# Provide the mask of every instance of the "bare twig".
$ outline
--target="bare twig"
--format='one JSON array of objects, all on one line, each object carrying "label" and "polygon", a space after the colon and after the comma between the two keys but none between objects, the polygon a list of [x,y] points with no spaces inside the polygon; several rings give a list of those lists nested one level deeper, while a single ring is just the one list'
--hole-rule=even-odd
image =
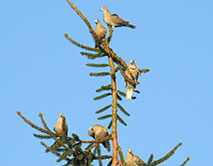
[{"label": "bare twig", "polygon": [[21,116],[21,112],[17,111],[17,114],[28,124],[33,128],[34,128],[44,133],[49,134],[48,131],[44,130],[44,129],[39,127],[35,125],[29,121],[22,115]]},{"label": "bare twig", "polygon": [[88,46],[83,46],[85,45],[80,44],[77,42],[73,40],[69,37],[68,38],[68,34],[65,33],[64,35],[65,37],[66,38],[72,43],[77,46],[84,49],[97,52],[99,52],[101,51],[97,48],[92,48]]},{"label": "bare twig", "polygon": [[92,35],[96,43],[97,39],[98,40],[97,36],[93,30],[93,29],[90,24],[88,20],[87,20],[85,16],[84,18],[84,15],[76,8],[78,7],[74,7],[73,3],[72,3],[68,0],[67,1],[68,3],[72,9],[76,11],[76,12],[82,19],[86,24],[89,29],[89,31]]},{"label": "bare twig", "polygon": [[187,159],[179,166],[184,166],[190,159],[188,156]]}]

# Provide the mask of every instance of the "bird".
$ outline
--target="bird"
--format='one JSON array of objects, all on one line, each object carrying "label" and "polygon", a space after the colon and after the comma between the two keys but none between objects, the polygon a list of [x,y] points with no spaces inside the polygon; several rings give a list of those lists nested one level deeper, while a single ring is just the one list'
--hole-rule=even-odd
[{"label": "bird", "polygon": [[58,115],[58,119],[54,126],[54,131],[61,136],[64,134],[67,135],[68,129],[67,123],[66,122],[66,118],[62,115],[61,111]]},{"label": "bird", "polygon": [[113,14],[109,13],[108,9],[107,8],[103,6],[102,8],[101,6],[101,11],[103,11],[103,19],[106,24],[110,26],[112,26],[112,28],[116,27],[120,27],[124,26],[129,27],[135,29],[133,28],[137,28],[133,25],[129,24],[129,21],[125,21],[118,16],[117,14]]},{"label": "bird", "polygon": [[[97,124],[89,128],[88,133],[88,135],[92,137],[96,140],[99,141],[108,135],[108,131],[107,131],[106,127],[105,127]],[[104,142],[102,142],[102,143],[105,148],[107,148],[108,151],[110,151],[109,140],[108,140]]]},{"label": "bird", "polygon": [[144,166],[147,164],[142,160],[138,157],[138,156],[133,154],[132,151],[132,150],[133,149],[129,148],[126,156],[125,161],[127,165],[128,166]]},{"label": "bird", "polygon": [[[105,38],[107,30],[106,29],[106,28],[101,25],[99,20],[97,19],[95,19],[96,26],[94,30],[95,34],[96,34],[99,41],[100,43],[101,41],[101,40]],[[98,47],[98,44],[96,43],[95,47]]]},{"label": "bird", "polygon": [[[139,70],[138,69],[135,64],[134,60],[130,60],[130,63],[127,68],[129,70],[125,70],[125,75],[130,79],[134,81],[137,81],[140,74]],[[125,83],[126,81],[126,91],[127,91],[126,95],[126,99],[132,99],[132,95],[134,91],[139,93],[141,93],[134,88],[136,88],[136,84],[133,84],[126,80]]]}]

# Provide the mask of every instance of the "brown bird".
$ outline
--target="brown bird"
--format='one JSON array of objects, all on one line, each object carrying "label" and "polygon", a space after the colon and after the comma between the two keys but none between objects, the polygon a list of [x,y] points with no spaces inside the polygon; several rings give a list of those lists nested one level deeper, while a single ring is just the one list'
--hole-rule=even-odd
[{"label": "brown bird", "polygon": [[[97,124],[89,128],[88,135],[94,138],[95,140],[100,141],[100,140],[108,135],[108,131],[107,131],[106,127],[105,127]],[[102,142],[102,143],[104,147],[108,149],[109,152],[110,150],[110,146],[108,146],[109,144],[109,140],[108,140],[104,142]]]},{"label": "brown bird", "polygon": [[[125,71],[126,76],[130,79],[134,81],[137,81],[140,74],[139,70],[138,69],[135,64],[134,60],[131,60],[129,65],[128,66],[128,70]],[[141,92],[137,91],[136,90],[136,84],[133,84],[128,81],[126,81],[126,91],[127,91],[126,95],[126,99],[132,99],[132,95],[134,91],[138,92],[139,93]]]},{"label": "brown bird", "polygon": [[113,14],[109,13],[108,9],[105,7],[101,7],[101,9],[103,12],[103,16],[104,22],[108,25],[112,26],[112,28],[116,27],[120,27],[124,26],[132,28],[136,28],[134,27],[136,26],[129,24],[129,21],[125,21],[118,16],[117,14]]},{"label": "brown bird", "polygon": [[144,161],[140,159],[136,154],[135,156],[132,152],[132,150],[133,149],[129,148],[127,153],[125,161],[127,165],[128,166],[145,166],[146,165]]},{"label": "brown bird", "polygon": [[58,119],[54,126],[54,131],[61,136],[65,133],[67,135],[68,130],[68,126],[67,126],[65,117],[63,116],[62,115],[61,111],[58,115]]},{"label": "brown bird", "polygon": [[94,30],[94,31],[97,36],[99,41],[96,41],[99,43],[96,43],[95,48],[99,46],[98,45],[101,41],[101,40],[105,38],[107,30],[106,29],[106,28],[101,25],[99,20],[97,19],[95,20],[96,26]]}]

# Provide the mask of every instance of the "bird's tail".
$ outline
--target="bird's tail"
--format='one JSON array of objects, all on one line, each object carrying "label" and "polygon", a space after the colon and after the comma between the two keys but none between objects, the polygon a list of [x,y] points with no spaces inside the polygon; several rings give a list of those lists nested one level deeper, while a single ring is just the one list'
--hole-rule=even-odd
[{"label": "bird's tail", "polygon": [[127,26],[134,29],[137,27],[131,24],[128,24]]},{"label": "bird's tail", "polygon": [[133,90],[134,89],[127,89],[126,98],[127,99],[131,99],[132,98]]},{"label": "bird's tail", "polygon": [[107,141],[103,142],[102,143],[105,148],[107,148],[107,150],[109,153],[111,149],[110,144],[108,139]]},{"label": "bird's tail", "polygon": [[126,21],[125,24],[126,26],[134,29],[137,27],[131,24],[128,23],[130,22]]}]

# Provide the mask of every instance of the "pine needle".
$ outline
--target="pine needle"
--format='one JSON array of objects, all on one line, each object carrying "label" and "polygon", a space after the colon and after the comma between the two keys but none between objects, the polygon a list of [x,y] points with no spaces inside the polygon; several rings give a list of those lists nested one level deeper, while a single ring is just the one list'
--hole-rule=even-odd
[{"label": "pine needle", "polygon": [[106,93],[104,94],[93,98],[94,100],[98,100],[106,97],[111,95],[111,93]]},{"label": "pine needle", "polygon": [[110,113],[109,115],[105,115],[101,117],[98,118],[98,120],[101,120],[112,117],[112,115]]},{"label": "pine needle", "polygon": [[111,104],[109,105],[108,105],[102,108],[95,112],[97,114],[102,112],[106,110],[112,106]]}]

